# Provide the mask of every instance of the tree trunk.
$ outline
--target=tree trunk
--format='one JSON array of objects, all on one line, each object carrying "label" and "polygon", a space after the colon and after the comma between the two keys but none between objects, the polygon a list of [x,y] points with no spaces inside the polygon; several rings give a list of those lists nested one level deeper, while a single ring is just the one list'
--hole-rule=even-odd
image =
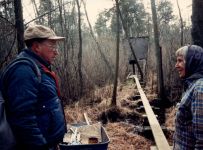
[{"label": "tree trunk", "polygon": [[[52,15],[51,11],[49,11],[48,16],[48,25],[49,27],[54,28],[53,24],[52,23]],[[52,3],[50,0],[48,3],[50,9],[51,9]],[[59,9],[60,11],[60,6]]]},{"label": "tree trunk", "polygon": [[64,32],[63,27],[64,27],[63,25],[63,21],[62,8],[62,0],[58,0],[59,14],[59,16],[60,20],[59,18],[61,29],[61,33],[63,36]]},{"label": "tree trunk", "polygon": [[24,27],[23,20],[22,5],[21,0],[14,0],[14,4],[15,18],[16,22],[15,20],[15,25],[17,32],[17,39],[18,49],[18,53],[25,47],[24,40]]},{"label": "tree trunk", "polygon": [[161,48],[159,44],[159,34],[158,32],[157,17],[155,4],[155,0],[151,0],[152,17],[153,17],[154,33],[154,40],[156,53],[157,67],[157,72],[158,78],[157,76],[158,84],[158,97],[162,100],[164,100],[164,90],[165,92],[164,87],[163,78],[162,61]]},{"label": "tree trunk", "polygon": [[81,23],[81,18],[80,7],[79,0],[76,0],[77,5],[78,9],[78,26],[79,40],[79,45],[78,60],[78,70],[80,85],[80,95],[82,95],[83,91],[83,82],[82,71],[81,66],[82,68],[82,38]]},{"label": "tree trunk", "polygon": [[178,7],[180,20],[181,30],[181,36],[180,43],[182,47],[183,45],[183,21],[180,9],[179,5],[178,0],[175,1],[177,1],[177,5]]},{"label": "tree trunk", "polygon": [[114,0],[116,1],[116,8],[117,24],[117,35],[116,39],[117,37],[116,48],[116,66],[115,70],[114,83],[113,92],[111,104],[112,107],[116,106],[117,104],[116,100],[117,96],[117,89],[118,77],[119,61],[119,53],[120,37],[120,30],[119,15],[119,7],[118,0]]},{"label": "tree trunk", "polygon": [[203,10],[203,1],[201,0],[193,0],[192,7],[192,36],[193,44],[198,45],[202,47],[203,47],[203,16],[202,18]]}]

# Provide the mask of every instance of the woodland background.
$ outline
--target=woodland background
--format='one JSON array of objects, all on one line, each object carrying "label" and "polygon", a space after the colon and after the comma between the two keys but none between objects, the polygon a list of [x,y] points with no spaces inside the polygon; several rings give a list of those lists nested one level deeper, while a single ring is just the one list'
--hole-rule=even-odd
[{"label": "woodland background", "polygon": [[[95,98],[95,90],[115,83],[115,75],[118,80],[118,84],[124,82],[127,76],[132,73],[132,69],[128,62],[129,50],[124,48],[122,40],[134,37],[147,37],[149,41],[149,45],[146,68],[143,72],[146,84],[151,92],[157,93],[157,59],[154,41],[154,35],[152,15],[145,10],[143,3],[139,0],[125,0],[115,1],[115,5],[111,8],[105,10],[99,14],[95,24],[91,26],[86,9],[86,0],[39,0],[39,6],[36,5],[36,0],[31,0],[35,11],[36,18],[25,24],[21,11],[18,6],[21,6],[21,0],[0,0],[0,65],[1,69],[25,46],[21,43],[20,45],[18,34],[22,33],[25,28],[31,23],[42,24],[50,27],[58,34],[66,37],[66,41],[60,44],[60,55],[53,67],[59,74],[61,91],[63,100],[68,104],[76,101],[82,98],[83,101],[90,101]],[[180,82],[174,68],[175,62],[175,52],[180,46],[192,43],[191,32],[192,24],[186,24],[185,20],[181,17],[181,11],[179,11],[179,16],[173,16],[173,4],[168,0],[163,0],[156,4],[157,21],[159,38],[159,45],[162,51],[162,61],[164,92],[164,97],[172,102],[178,101],[181,90]],[[120,11],[120,18],[122,15],[123,20],[117,19],[116,2],[118,2]],[[24,24],[19,28],[20,22]],[[85,11],[81,11],[82,6]],[[113,93],[113,88],[109,91]],[[116,66],[119,61],[118,68]],[[119,60],[115,58],[118,56]]]}]

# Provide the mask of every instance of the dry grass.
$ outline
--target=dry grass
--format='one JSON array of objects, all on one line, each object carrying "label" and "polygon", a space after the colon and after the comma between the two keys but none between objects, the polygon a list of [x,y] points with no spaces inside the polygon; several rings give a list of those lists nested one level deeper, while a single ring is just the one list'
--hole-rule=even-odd
[{"label": "dry grass", "polygon": [[[108,86],[100,89],[97,89],[94,93],[91,98],[91,103],[78,102],[71,106],[67,106],[65,110],[66,118],[67,122],[71,124],[71,123],[75,123],[84,122],[83,114],[86,112],[92,122],[91,123],[103,122],[107,123],[103,126],[105,126],[108,135],[110,139],[110,144],[109,142],[108,150],[146,150],[150,149],[150,146],[155,144],[152,141],[140,135],[136,134],[134,130],[136,124],[138,124],[140,120],[141,114],[135,111],[135,108],[139,101],[133,101],[132,96],[137,95],[136,86],[130,82],[125,85],[119,85],[117,99],[118,103],[118,107],[114,108],[110,107],[112,87]],[[174,125],[173,121],[174,117],[174,111],[172,108],[167,110],[167,114],[166,116],[167,120],[166,122],[166,126],[169,127]],[[130,123],[125,120],[131,120]],[[85,99],[82,100],[85,101]],[[97,100],[100,99],[100,101]]]},{"label": "dry grass", "polygon": [[150,145],[152,145],[152,142],[143,137],[133,133],[134,126],[132,125],[127,124],[120,122],[118,123],[109,123],[106,127],[107,132],[110,137],[111,141],[109,145],[108,150],[148,150],[150,149]]}]

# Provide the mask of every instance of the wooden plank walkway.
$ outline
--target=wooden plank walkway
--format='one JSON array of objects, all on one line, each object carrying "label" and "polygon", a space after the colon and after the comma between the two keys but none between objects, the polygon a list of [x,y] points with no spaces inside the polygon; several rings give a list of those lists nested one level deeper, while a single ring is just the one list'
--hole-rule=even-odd
[{"label": "wooden plank walkway", "polygon": [[128,78],[134,78],[137,86],[137,88],[140,94],[141,98],[142,101],[145,109],[145,113],[146,112],[149,123],[152,130],[153,135],[155,140],[156,146],[158,150],[171,150],[171,149],[165,136],[157,119],[153,111],[145,94],[142,88],[136,75],[132,75]]}]

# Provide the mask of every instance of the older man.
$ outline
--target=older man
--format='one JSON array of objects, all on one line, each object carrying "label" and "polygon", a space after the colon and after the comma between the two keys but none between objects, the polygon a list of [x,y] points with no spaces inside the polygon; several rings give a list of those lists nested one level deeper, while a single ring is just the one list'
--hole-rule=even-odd
[{"label": "older man", "polygon": [[184,81],[184,91],[176,116],[175,124],[174,145],[174,150],[198,150],[203,149],[203,50],[201,47],[194,45],[186,46],[180,48],[176,52],[177,61],[175,67],[177,70],[181,79]]},{"label": "older man", "polygon": [[63,40],[65,37],[60,37],[55,35],[54,31],[47,27],[41,25],[29,26],[25,31],[24,37],[27,48],[20,53],[16,58],[22,58],[26,57],[34,61],[37,65],[40,70],[41,74],[41,82],[38,78],[31,65],[24,63],[20,63],[16,64],[13,68],[9,70],[6,76],[6,85],[3,90],[6,101],[6,106],[7,118],[16,139],[16,150],[52,150],[56,149],[57,144],[62,140],[66,130],[63,109],[61,105],[61,101],[59,98],[60,91],[59,93],[58,82],[55,73],[51,69],[51,65],[59,53],[57,45],[59,41]]}]

